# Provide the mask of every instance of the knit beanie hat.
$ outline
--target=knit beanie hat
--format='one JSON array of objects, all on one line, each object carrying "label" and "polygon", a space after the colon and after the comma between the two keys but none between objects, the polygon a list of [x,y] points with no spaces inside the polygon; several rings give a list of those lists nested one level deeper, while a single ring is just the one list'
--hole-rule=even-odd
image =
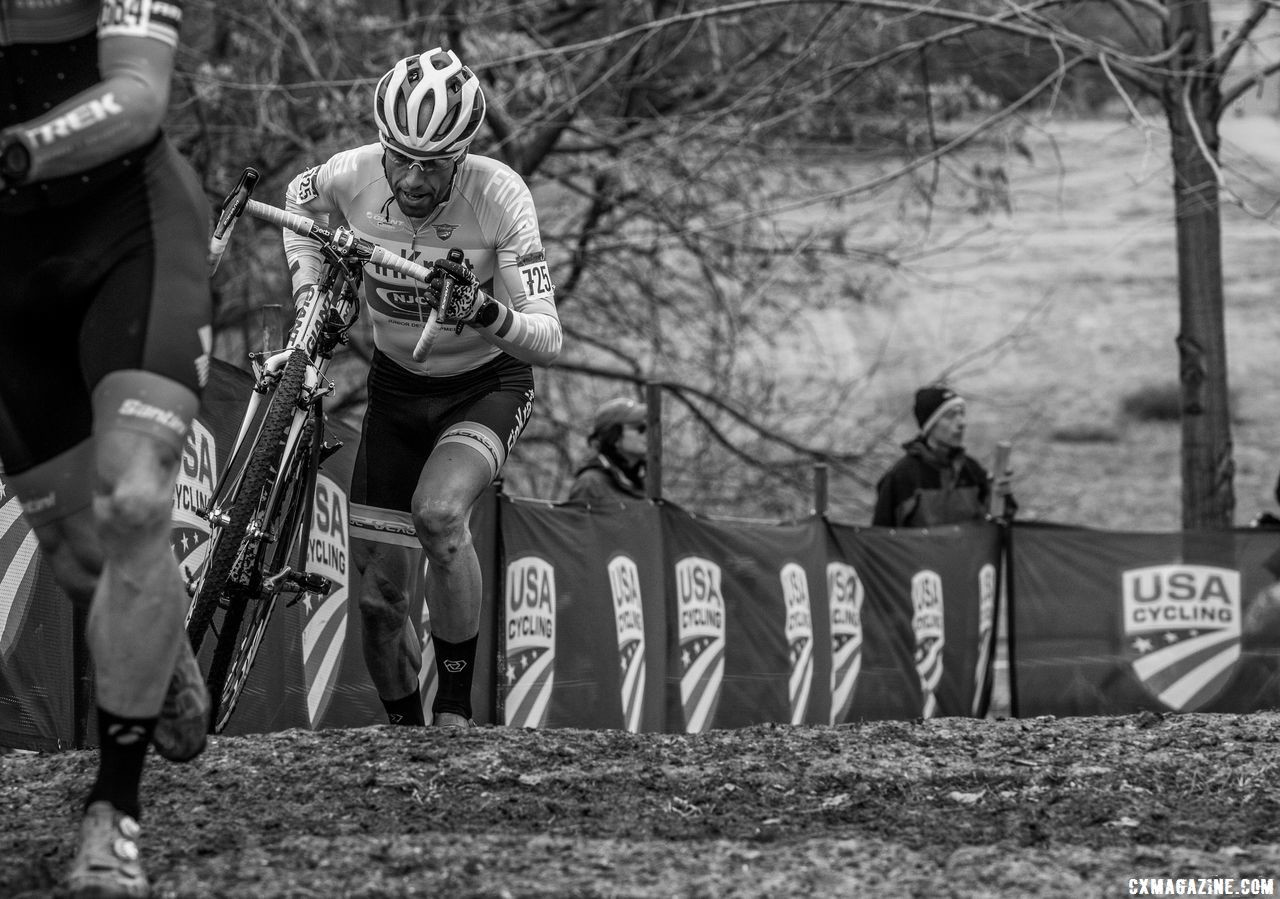
[{"label": "knit beanie hat", "polygon": [[919,389],[915,394],[914,415],[919,425],[921,434],[927,434],[943,415],[956,406],[964,403],[964,399],[951,389],[941,385],[932,385]]}]

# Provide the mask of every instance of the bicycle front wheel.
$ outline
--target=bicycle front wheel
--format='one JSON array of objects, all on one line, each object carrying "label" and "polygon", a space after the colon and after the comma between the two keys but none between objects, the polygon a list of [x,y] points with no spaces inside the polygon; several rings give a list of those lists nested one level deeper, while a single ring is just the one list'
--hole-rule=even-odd
[{"label": "bicycle front wheel", "polygon": [[[259,571],[265,578],[288,568],[298,572],[304,571],[309,545],[313,468],[308,468],[311,462],[318,464],[319,444],[322,438],[317,410],[312,408],[291,458],[283,460],[281,473],[277,477],[284,492],[276,510],[269,510],[266,530],[270,538],[260,549]],[[265,585],[245,607],[247,618],[234,635],[227,628],[215,651],[214,665],[225,666],[226,673],[220,702],[213,716],[213,730],[218,733],[225,729],[245,687],[279,596],[279,589],[269,589]]]},{"label": "bicycle front wheel", "polygon": [[[241,642],[241,633],[249,604],[261,605],[263,535],[268,524],[266,505],[277,477],[290,469],[282,458],[286,441],[295,414],[304,414],[300,406],[309,359],[299,348],[291,354],[272,393],[255,440],[248,450],[246,466],[228,510],[226,523],[213,528],[206,565],[197,588],[188,622],[188,637],[197,653],[209,628],[217,634],[213,656],[206,679],[213,707],[211,730],[219,733],[225,726],[230,713],[223,714],[224,689],[236,646]],[[221,624],[214,624],[217,611],[222,610]],[[250,528],[255,520],[259,526]]]}]

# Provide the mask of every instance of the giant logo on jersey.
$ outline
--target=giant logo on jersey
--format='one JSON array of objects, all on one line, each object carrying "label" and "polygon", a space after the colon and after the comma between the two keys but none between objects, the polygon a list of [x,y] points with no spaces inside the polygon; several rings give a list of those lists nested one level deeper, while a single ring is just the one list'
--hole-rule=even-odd
[{"label": "giant logo on jersey", "polygon": [[827,586],[830,611],[833,661],[831,679],[832,702],[830,723],[834,725],[845,721],[850,711],[862,660],[863,631],[861,619],[865,590],[854,568],[846,563],[832,562],[827,565]]},{"label": "giant logo on jersey", "polygon": [[512,560],[507,567],[505,605],[505,627],[507,670],[507,692],[505,704],[505,724],[518,727],[542,727],[546,722],[554,679],[555,647],[555,571],[548,561],[533,555]]},{"label": "giant logo on jersey", "polygon": [[1226,684],[1241,653],[1241,589],[1239,572],[1231,569],[1201,565],[1180,564],[1143,567],[1122,572],[1123,613],[1125,650],[1135,674],[1148,692],[1171,710],[1193,712],[1208,706]]},{"label": "giant logo on jersey", "polygon": [[916,642],[915,661],[922,693],[922,717],[926,718],[936,716],[939,710],[935,693],[943,675],[943,659],[942,652],[945,643],[943,589],[941,577],[935,571],[923,570],[913,575],[911,585],[913,616],[912,624]]},{"label": "giant logo on jersey", "polygon": [[6,486],[4,479],[0,476],[0,665],[7,661],[14,648],[32,607],[32,593],[36,577],[37,540],[22,512],[16,496]]},{"label": "giant logo on jersey", "polygon": [[710,726],[719,703],[724,675],[726,639],[726,609],[721,587],[721,568],[709,559],[691,556],[677,562],[675,568],[677,591],[677,642],[680,655],[680,693],[686,733],[705,732]]},{"label": "giant logo on jersey", "polygon": [[331,702],[344,651],[348,620],[347,602],[350,582],[350,558],[349,509],[345,492],[325,474],[320,473],[317,479],[306,565],[307,571],[330,579],[331,588],[327,596],[309,593],[303,596],[303,626],[302,643],[304,678],[309,719],[313,728],[321,721]]},{"label": "giant logo on jersey", "polygon": [[629,732],[638,733],[641,727],[646,681],[645,637],[639,573],[635,563],[630,557],[620,554],[610,560],[607,567],[615,617],[618,651],[621,670],[621,698],[625,727]]},{"label": "giant logo on jersey", "polygon": [[193,420],[187,434],[174,491],[170,537],[172,549],[185,579],[189,581],[201,573],[209,549],[210,527],[200,513],[208,508],[218,471],[216,443],[211,432],[198,420]]},{"label": "giant logo on jersey", "polygon": [[809,706],[814,670],[814,639],[811,606],[807,575],[803,567],[795,563],[786,563],[779,572],[786,615],[785,633],[788,649],[790,674],[789,681],[790,724],[797,725],[803,723]]}]

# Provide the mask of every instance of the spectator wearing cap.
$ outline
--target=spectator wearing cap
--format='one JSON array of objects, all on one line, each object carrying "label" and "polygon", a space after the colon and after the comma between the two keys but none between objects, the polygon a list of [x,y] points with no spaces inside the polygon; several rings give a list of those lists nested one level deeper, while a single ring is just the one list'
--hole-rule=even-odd
[{"label": "spectator wearing cap", "polygon": [[[921,527],[985,519],[993,482],[984,467],[964,451],[965,400],[951,388],[941,385],[932,385],[919,389],[915,394],[914,413],[919,429],[919,433],[903,445],[904,454],[879,481],[872,525],[890,527]],[[1011,515],[1017,504],[1012,501],[1007,475],[994,484],[997,494],[1008,498],[1005,506]]]},{"label": "spectator wearing cap", "polygon": [[645,464],[647,453],[647,439],[646,434],[647,406],[630,398],[618,397],[603,403],[596,411],[588,442],[595,454],[577,470],[569,494],[568,501],[598,506],[645,499]]}]

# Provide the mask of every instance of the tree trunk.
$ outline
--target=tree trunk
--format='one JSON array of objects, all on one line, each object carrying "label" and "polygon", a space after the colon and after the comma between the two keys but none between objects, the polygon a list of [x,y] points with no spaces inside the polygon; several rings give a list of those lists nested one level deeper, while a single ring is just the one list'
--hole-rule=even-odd
[{"label": "tree trunk", "polygon": [[1177,341],[1182,402],[1182,529],[1227,529],[1233,525],[1235,503],[1233,485],[1234,466],[1228,400],[1219,193],[1216,168],[1219,154],[1217,125],[1220,95],[1218,78],[1205,70],[1212,55],[1212,31],[1207,0],[1184,0],[1170,3],[1170,39],[1186,41],[1178,62],[1180,71],[1170,80],[1164,103],[1171,130],[1180,315],[1180,331]]}]

